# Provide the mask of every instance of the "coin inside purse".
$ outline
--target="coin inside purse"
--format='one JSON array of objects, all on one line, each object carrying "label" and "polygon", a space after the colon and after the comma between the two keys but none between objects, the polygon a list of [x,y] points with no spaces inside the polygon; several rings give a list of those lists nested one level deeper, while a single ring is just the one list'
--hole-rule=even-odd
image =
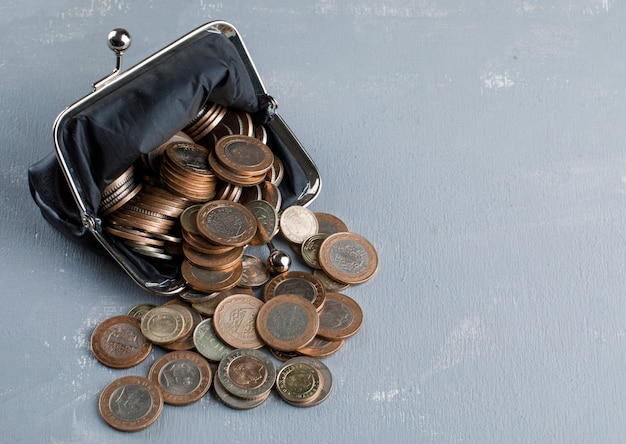
[{"label": "coin inside purse", "polygon": [[293,205],[307,205],[317,196],[321,187],[321,180],[315,164],[276,110],[275,102],[267,93],[243,43],[234,27],[227,22],[211,22],[195,30],[121,74],[59,114],[53,127],[55,151],[29,168],[29,183],[32,195],[46,220],[59,231],[93,251],[106,252],[140,285],[153,293],[168,295],[180,291],[185,285],[180,276],[180,260],[165,261],[137,253],[104,230],[101,208],[103,192],[129,168],[193,122],[208,103],[216,103],[228,108],[247,112],[256,124],[262,124],[267,132],[267,144],[284,165],[284,177],[280,184],[283,208]]}]

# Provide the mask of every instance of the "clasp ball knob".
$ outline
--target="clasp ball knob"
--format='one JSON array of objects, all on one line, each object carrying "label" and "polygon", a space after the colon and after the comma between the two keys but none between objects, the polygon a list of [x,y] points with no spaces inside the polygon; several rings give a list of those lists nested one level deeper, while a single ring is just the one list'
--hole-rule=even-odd
[{"label": "clasp ball knob", "polygon": [[291,263],[291,259],[289,255],[282,251],[278,250],[273,250],[268,259],[269,267],[272,272],[277,273],[284,273],[288,271],[290,267]]},{"label": "clasp ball knob", "polygon": [[120,55],[130,47],[131,41],[131,37],[129,33],[125,29],[121,28],[116,28],[110,31],[107,37],[107,43],[108,47],[118,55]]}]

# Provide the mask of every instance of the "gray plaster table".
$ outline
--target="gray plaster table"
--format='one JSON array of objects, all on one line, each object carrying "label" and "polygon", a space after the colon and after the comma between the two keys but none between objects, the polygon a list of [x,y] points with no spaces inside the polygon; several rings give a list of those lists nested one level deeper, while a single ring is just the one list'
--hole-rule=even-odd
[{"label": "gray plaster table", "polygon": [[[339,0],[242,2],[97,0],[30,0],[1,3],[2,44],[0,48],[0,218],[2,363],[0,367],[0,442],[98,443],[103,442],[300,442],[304,443],[423,442],[623,442],[626,437],[626,322],[625,283],[626,158],[624,151],[626,104],[626,8],[613,0],[523,1]],[[210,395],[187,407],[166,406],[158,422],[143,431],[125,435],[107,426],[97,412],[97,399],[104,386],[121,375],[146,373],[156,354],[135,369],[112,370],[95,361],[88,348],[90,334],[100,321],[142,302],[162,302],[135,285],[112,261],[79,248],[45,223],[28,192],[27,167],[52,151],[51,122],[63,108],[89,92],[91,83],[112,70],[114,60],[104,41],[110,28],[126,27],[134,37],[124,63],[127,68],[192,29],[215,18],[233,22],[242,33],[268,90],[278,101],[282,115],[318,165],[325,186],[310,208],[340,216],[352,230],[367,237],[378,249],[381,267],[373,280],[344,292],[359,302],[366,316],[362,330],[325,362],[334,375],[333,393],[325,403],[310,409],[293,408],[274,396],[257,409],[235,412]]]}]

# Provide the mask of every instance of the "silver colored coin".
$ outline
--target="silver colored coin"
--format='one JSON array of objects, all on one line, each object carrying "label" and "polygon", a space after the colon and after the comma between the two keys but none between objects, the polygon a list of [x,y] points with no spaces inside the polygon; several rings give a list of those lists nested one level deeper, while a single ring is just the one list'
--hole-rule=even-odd
[{"label": "silver colored coin", "polygon": [[193,336],[193,341],[197,351],[206,358],[215,362],[219,362],[227,355],[235,349],[221,341],[214,331],[212,317],[204,320],[195,328]]},{"label": "silver colored coin", "polygon": [[[276,209],[269,203],[263,200],[254,200],[245,204],[248,209],[253,213],[257,220],[259,226],[257,227],[258,231],[262,230],[262,232],[258,232],[256,237],[263,237],[264,243],[272,239],[272,238],[278,230],[279,220]],[[261,244],[258,242],[257,246]]]},{"label": "silver colored coin", "polygon": [[254,408],[262,404],[269,396],[270,392],[268,391],[265,395],[252,399],[246,399],[234,396],[226,390],[220,381],[216,373],[214,377],[213,386],[218,397],[225,405],[234,409],[243,410]]},{"label": "silver colored coin", "polygon": [[318,259],[318,255],[320,247],[322,243],[329,235],[325,233],[318,233],[308,238],[302,243],[301,248],[301,254],[303,259],[307,265],[314,269],[321,269]]},{"label": "silver colored coin", "polygon": [[264,352],[254,349],[237,349],[224,357],[220,362],[217,373],[219,380],[227,391],[231,394],[240,398],[249,399],[254,399],[266,395],[274,385],[276,376],[276,370],[273,363],[270,359]]},{"label": "silver colored coin", "polygon": [[318,221],[314,213],[310,210],[302,206],[294,205],[285,209],[280,216],[280,230],[285,238],[291,243],[300,244],[310,237],[318,232]]}]

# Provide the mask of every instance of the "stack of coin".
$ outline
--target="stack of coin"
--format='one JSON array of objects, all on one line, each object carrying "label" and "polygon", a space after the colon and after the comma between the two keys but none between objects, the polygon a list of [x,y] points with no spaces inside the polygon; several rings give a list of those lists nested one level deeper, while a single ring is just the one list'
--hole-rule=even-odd
[{"label": "stack of coin", "polygon": [[237,349],[227,354],[220,362],[214,380],[214,386],[217,396],[228,406],[237,409],[247,409],[255,407],[264,402],[268,397],[276,379],[276,370],[270,358],[264,352],[254,349]]},{"label": "stack of coin", "polygon": [[205,202],[212,199],[215,195],[217,183],[215,175],[207,163],[208,151],[205,147],[195,144],[183,142],[176,142],[168,145],[164,151],[160,166],[160,179],[164,186],[176,193],[194,202]]},{"label": "stack of coin", "polygon": [[324,401],[330,393],[332,388],[332,376],[327,366],[320,361],[314,358],[302,356],[292,358],[286,361],[277,372],[276,383],[276,388],[281,398],[290,404],[299,407],[309,407],[317,405]]},{"label": "stack of coin", "polygon": [[135,177],[134,166],[131,165],[118,177],[112,182],[106,186],[102,193],[99,211],[100,215],[105,216],[113,212],[134,197],[142,188],[142,184],[136,182]]},{"label": "stack of coin", "polygon": [[221,105],[214,103],[207,103],[200,111],[198,115],[191,123],[187,125],[183,131],[195,141],[198,142],[205,138],[210,132],[216,128],[227,113],[227,108]]},{"label": "stack of coin", "polygon": [[208,157],[208,162],[216,176],[222,180],[229,183],[242,186],[251,186],[264,182],[267,174],[274,162],[274,155],[268,146],[252,136],[236,134],[222,137],[215,142],[215,147]]}]

